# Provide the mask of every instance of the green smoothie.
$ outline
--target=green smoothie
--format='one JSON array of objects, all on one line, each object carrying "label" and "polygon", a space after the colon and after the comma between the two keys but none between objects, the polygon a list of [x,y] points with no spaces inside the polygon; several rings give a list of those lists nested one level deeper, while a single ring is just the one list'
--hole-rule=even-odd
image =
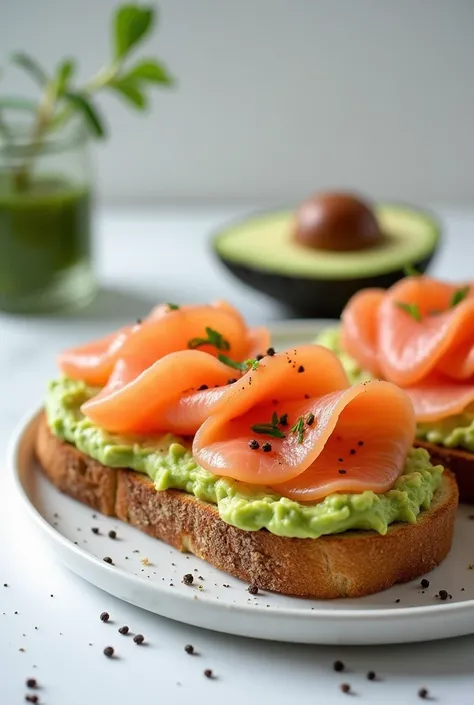
[{"label": "green smoothie", "polygon": [[25,190],[15,188],[10,174],[0,173],[0,310],[17,311],[42,308],[31,304],[36,300],[48,299],[47,308],[51,308],[52,299],[56,296],[59,309],[62,305],[60,300],[68,285],[68,277],[90,276],[89,265],[91,257],[91,198],[88,189],[78,187],[64,179],[51,176],[33,179]]}]

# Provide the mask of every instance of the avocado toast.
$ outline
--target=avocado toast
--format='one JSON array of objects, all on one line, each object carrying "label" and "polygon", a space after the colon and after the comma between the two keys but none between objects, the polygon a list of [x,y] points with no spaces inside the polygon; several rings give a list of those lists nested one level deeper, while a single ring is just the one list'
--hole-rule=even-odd
[{"label": "avocado toast", "polygon": [[[427,451],[411,449],[415,423],[410,403],[403,391],[384,381],[351,386],[336,355],[314,344],[276,353],[271,347],[247,358],[255,342],[265,341],[265,330],[248,330],[238,313],[222,302],[214,307],[164,307],[137,326],[60,356],[60,368],[69,374],[51,383],[37,439],[37,455],[47,477],[62,491],[109,515],[117,517],[182,550],[191,551],[221,569],[258,586],[287,594],[328,598],[365,595],[421,575],[436,566],[449,552],[457,503],[457,484],[440,466],[432,466]],[[168,347],[173,336],[175,352],[163,351],[163,334],[168,332]],[[377,423],[371,417],[371,409],[377,409]],[[104,386],[97,384],[100,374],[106,379]]]},{"label": "avocado toast", "polygon": [[328,329],[318,336],[319,342],[336,352],[353,382],[358,382],[362,379],[383,378],[401,386],[412,400],[417,420],[416,445],[427,449],[434,460],[453,470],[458,482],[461,501],[474,502],[474,382],[473,349],[474,297],[471,284],[454,285],[425,276],[409,276],[387,291],[372,289],[363,290],[353,297],[342,314],[341,325],[338,329]]}]

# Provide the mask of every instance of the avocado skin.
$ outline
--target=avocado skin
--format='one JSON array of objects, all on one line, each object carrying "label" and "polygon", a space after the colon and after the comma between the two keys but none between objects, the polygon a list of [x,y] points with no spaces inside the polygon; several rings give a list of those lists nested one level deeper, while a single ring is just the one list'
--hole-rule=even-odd
[{"label": "avocado skin", "polygon": [[[331,280],[295,277],[270,273],[229,262],[216,252],[218,258],[232,274],[246,284],[283,303],[290,309],[291,313],[304,318],[339,318],[345,306],[351,297],[360,289],[372,287],[388,288],[401,279],[406,276],[402,268],[380,275],[360,278]],[[429,256],[420,261],[411,263],[421,274],[425,272],[437,251],[436,247]]]}]

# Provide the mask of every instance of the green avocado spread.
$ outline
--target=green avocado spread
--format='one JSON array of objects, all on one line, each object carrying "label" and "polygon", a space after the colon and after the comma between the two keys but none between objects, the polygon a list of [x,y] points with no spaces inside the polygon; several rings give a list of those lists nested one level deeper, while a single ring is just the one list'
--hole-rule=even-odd
[{"label": "green avocado spread", "polygon": [[77,381],[61,379],[50,383],[45,405],[50,429],[59,438],[74,445],[81,451],[109,467],[125,467],[146,474],[153,482],[157,491],[171,488],[185,491],[203,501],[216,505],[222,520],[243,530],[252,531],[263,529],[280,536],[304,538],[317,538],[322,535],[339,533],[355,529],[373,530],[385,535],[390,524],[399,521],[414,523],[421,510],[429,508],[434,493],[440,484],[443,467],[431,465],[428,454],[424,449],[410,449],[404,471],[390,491],[378,495],[371,491],[354,494],[333,493],[320,502],[300,503],[281,496],[269,488],[245,484],[231,479],[214,476],[199,466],[192,457],[190,440],[169,434],[143,437],[121,436],[109,433],[91,423],[80,411],[81,404],[99,391]]},{"label": "green avocado spread", "polygon": [[[461,447],[474,452],[474,405],[470,405],[463,413],[433,422],[417,424],[416,438],[449,448]],[[355,360],[341,349],[339,329],[335,327],[323,330],[316,338],[316,342],[328,348],[338,355],[352,385],[359,382],[368,380],[372,377],[369,372],[363,370]]]}]

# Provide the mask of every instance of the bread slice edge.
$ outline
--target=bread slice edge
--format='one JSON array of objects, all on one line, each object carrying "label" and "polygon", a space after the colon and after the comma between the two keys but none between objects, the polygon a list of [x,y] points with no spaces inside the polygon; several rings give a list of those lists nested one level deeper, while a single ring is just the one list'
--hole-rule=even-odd
[{"label": "bread slice edge", "polygon": [[44,417],[40,421],[36,442],[36,453],[44,474],[58,489],[79,501],[109,516],[114,516],[146,533],[183,551],[191,552],[222,571],[264,589],[284,594],[323,599],[364,596],[416,578],[430,571],[445,558],[451,547],[458,500],[457,484],[450,472],[446,471],[430,508],[420,514],[415,524],[399,523],[391,525],[385,537],[373,531],[354,531],[312,539],[279,537],[265,530],[250,532],[228,525],[220,518],[216,507],[179,490],[156,491],[152,482],[145,476],[132,470],[108,468],[52,435]]}]

